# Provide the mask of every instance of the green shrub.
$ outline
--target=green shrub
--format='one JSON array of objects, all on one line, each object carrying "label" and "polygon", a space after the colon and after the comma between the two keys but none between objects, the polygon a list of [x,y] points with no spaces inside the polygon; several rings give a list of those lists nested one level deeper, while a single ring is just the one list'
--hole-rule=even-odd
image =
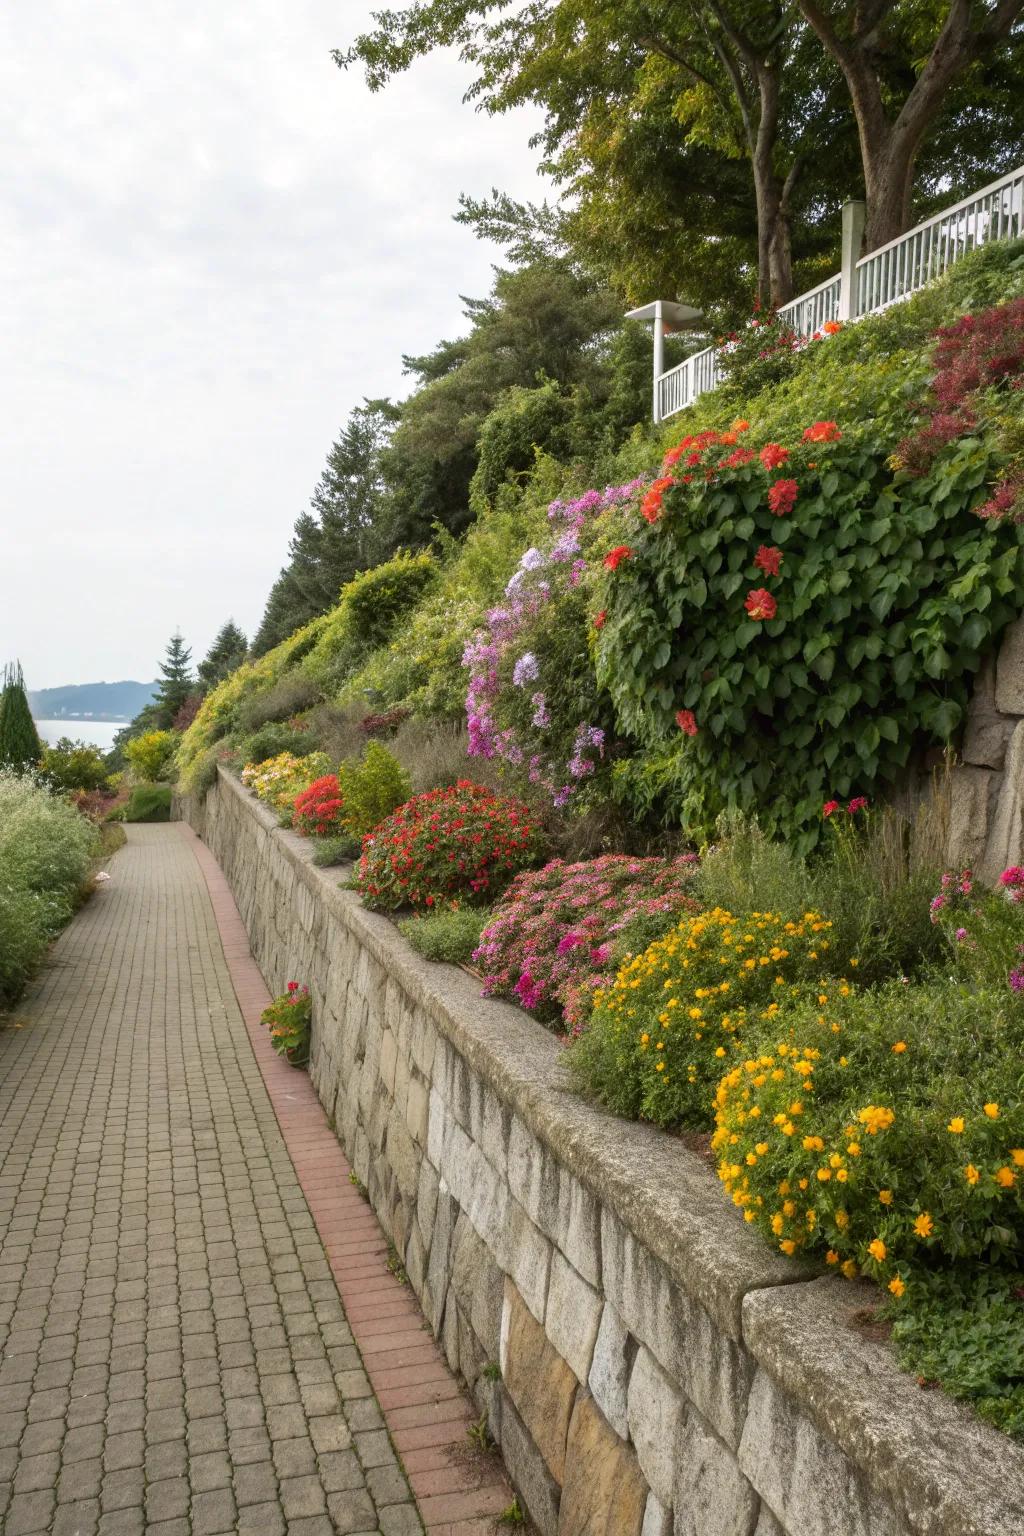
[{"label": "green shrub", "polygon": [[923,1382],[939,1384],[951,1396],[969,1402],[980,1416],[1004,1432],[1024,1441],[1024,1329],[1020,1328],[1022,1279],[1019,1269],[1001,1270],[974,1265],[921,1275],[910,1303],[897,1303],[889,1309],[893,1315],[893,1341],[899,1363]]},{"label": "green shrub", "polygon": [[172,789],[170,785],[149,783],[136,785],[124,810],[123,819],[127,822],[166,822],[170,820]]},{"label": "green shrub", "polygon": [[945,1261],[1013,1259],[1024,1237],[1024,1111],[1019,1092],[1020,1054],[1024,1041],[1024,1006],[1011,994],[976,991],[945,980],[921,986],[896,982],[863,993],[841,983],[748,1035],[745,1059],[724,1076],[718,1090],[715,1136],[721,1179],[748,1221],[784,1252],[819,1253],[851,1277],[863,1270],[901,1297],[921,1272]]},{"label": "green shrub", "polygon": [[54,746],[44,748],[41,766],[41,772],[54,787],[66,792],[76,790],[96,790],[106,783],[107,769],[103,754],[93,745],[80,741],[76,742],[67,737],[61,737]]},{"label": "green shrub", "polygon": [[0,770],[0,1008],[15,1001],[44,955],[48,942],[70,918],[88,873],[90,859],[96,840],[95,829],[75,808],[31,776]]},{"label": "green shrub", "polygon": [[310,678],[300,671],[289,671],[268,687],[241,701],[236,712],[237,728],[244,733],[253,733],[272,722],[284,722],[317,703],[320,697],[319,690]]},{"label": "green shrub", "polygon": [[425,552],[414,555],[400,551],[385,563],[358,575],[342,589],[340,602],[327,618],[324,628],[304,664],[305,673],[322,687],[336,689],[363,658],[390,639],[399,622],[413,609],[436,578],[437,566],[433,556]]},{"label": "green shrub", "polygon": [[482,932],[491,916],[485,909],[464,907],[451,910],[443,909],[401,921],[397,926],[417,952],[430,961],[470,966]]},{"label": "green shrub", "polygon": [[335,836],[316,838],[313,855],[313,863],[318,867],[331,867],[358,859],[361,851],[361,839],[348,833]]},{"label": "green shrub", "polygon": [[728,450],[718,436],[693,441],[670,467],[692,478],[659,482],[629,543],[612,553],[606,624],[600,635],[598,673],[611,692],[621,726],[652,745],[677,740],[686,824],[707,833],[722,808],[760,809],[766,824],[811,846],[820,835],[823,802],[867,794],[898,779],[914,749],[948,740],[964,717],[972,677],[1017,609],[1017,592],[1024,577],[1024,529],[972,516],[997,468],[993,452],[977,436],[952,443],[923,477],[887,468],[892,443],[876,438],[845,444],[833,423],[818,422],[807,441]]},{"label": "green shrub", "polygon": [[371,740],[367,743],[361,760],[348,760],[341,763],[338,772],[339,791],[343,802],[343,819],[346,830],[355,837],[360,837],[377,826],[399,806],[408,800],[412,792],[410,779],[393,754],[378,741]]},{"label": "green shrub", "polygon": [[238,738],[237,748],[242,761],[260,763],[284,753],[305,756],[319,745],[312,733],[282,722],[267,722],[252,734]]},{"label": "green shrub", "polygon": [[795,922],[763,910],[739,917],[717,909],[686,917],[643,952],[623,964],[610,987],[596,991],[590,1020],[568,1057],[579,1087],[619,1114],[669,1127],[706,1127],[712,1123],[715,1087],[729,1063],[746,1050],[746,1031],[760,1019],[771,1019],[794,1006],[826,966],[830,925],[811,911]]},{"label": "green shrub", "polygon": [[177,733],[167,730],[154,730],[129,740],[124,746],[124,754],[136,779],[145,784],[161,780],[167,776],[178,739]]}]

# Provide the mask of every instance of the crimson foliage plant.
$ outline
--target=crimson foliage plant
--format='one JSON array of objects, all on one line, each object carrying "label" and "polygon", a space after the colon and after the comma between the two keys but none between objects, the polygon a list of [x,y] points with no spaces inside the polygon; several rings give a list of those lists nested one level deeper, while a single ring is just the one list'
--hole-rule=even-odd
[{"label": "crimson foliage plant", "polygon": [[457,784],[414,796],[365,837],[356,880],[366,906],[390,912],[406,905],[429,909],[440,903],[485,902],[500,894],[519,871],[533,864],[540,854],[540,841],[528,806],[462,779]]},{"label": "crimson foliage plant", "polygon": [[820,837],[821,803],[833,792],[844,798],[897,780],[914,747],[947,742],[964,715],[972,675],[1016,611],[1024,572],[1024,531],[1013,523],[974,516],[998,467],[998,456],[977,437],[951,443],[922,477],[890,468],[888,445],[865,438],[847,442],[838,424],[818,421],[795,442],[734,446],[738,432],[688,439],[666,457],[673,476],[638,520],[629,555],[607,579],[606,617],[598,639],[598,676],[610,690],[620,725],[658,751],[671,748],[684,820],[692,832],[708,831],[727,806],[758,813],[765,828],[793,834],[805,849]]}]

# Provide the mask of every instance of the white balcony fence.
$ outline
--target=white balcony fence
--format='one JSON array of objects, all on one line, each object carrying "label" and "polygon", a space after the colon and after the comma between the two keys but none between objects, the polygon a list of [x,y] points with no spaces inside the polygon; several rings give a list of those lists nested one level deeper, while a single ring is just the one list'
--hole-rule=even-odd
[{"label": "white balcony fence", "polygon": [[[969,252],[987,243],[1024,237],[1024,171],[1021,167],[864,257],[857,259],[863,215],[861,204],[847,204],[844,210],[843,268],[840,273],[779,308],[798,335],[810,338],[829,320],[851,320],[880,311],[913,294]],[[655,416],[660,421],[682,410],[721,381],[717,346],[699,352],[655,378]]]}]

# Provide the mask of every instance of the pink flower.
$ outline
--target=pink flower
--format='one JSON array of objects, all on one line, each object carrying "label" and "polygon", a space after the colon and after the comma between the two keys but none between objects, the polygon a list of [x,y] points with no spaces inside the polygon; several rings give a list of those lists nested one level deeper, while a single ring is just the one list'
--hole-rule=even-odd
[{"label": "pink flower", "polygon": [[847,810],[850,815],[854,815],[859,811],[866,808],[868,804],[867,798],[863,796],[859,796],[852,799],[847,806]]},{"label": "pink flower", "polygon": [[834,813],[840,809],[840,801],[833,799],[826,802],[823,806],[822,814],[825,819],[830,818]]}]

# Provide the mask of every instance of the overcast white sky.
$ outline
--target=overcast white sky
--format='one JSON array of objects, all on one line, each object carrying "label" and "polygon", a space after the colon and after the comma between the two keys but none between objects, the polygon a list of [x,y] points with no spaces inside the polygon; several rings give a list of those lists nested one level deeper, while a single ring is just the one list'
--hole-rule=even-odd
[{"label": "overcast white sky", "polygon": [[0,662],[20,655],[30,687],[151,675],[172,630],[179,625],[198,658],[229,615],[252,633],[287,543],[341,423],[363,396],[407,393],[399,360],[461,330],[458,293],[484,294],[497,253],[451,220],[460,190],[541,196],[527,140],[536,120],[522,115],[493,121],[460,104],[468,75],[454,58],[433,57],[374,97],[356,72],[339,73],[328,54],[360,31],[372,7],[359,0],[33,0],[0,10],[0,634]]}]

